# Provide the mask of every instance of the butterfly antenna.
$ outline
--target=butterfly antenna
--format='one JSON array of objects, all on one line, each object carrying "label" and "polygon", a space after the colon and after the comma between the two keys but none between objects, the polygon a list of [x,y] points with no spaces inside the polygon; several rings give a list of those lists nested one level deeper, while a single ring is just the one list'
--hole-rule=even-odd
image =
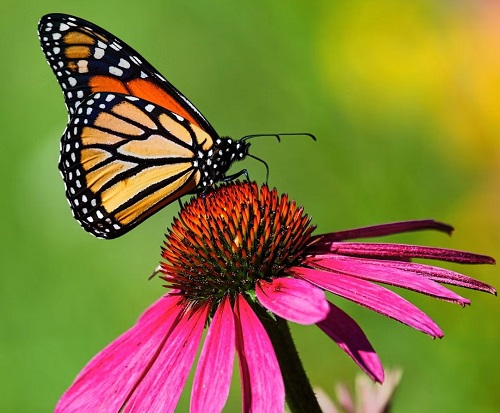
[{"label": "butterfly antenna", "polygon": [[[245,141],[253,138],[260,137],[275,137],[281,143],[281,136],[309,136],[312,140],[316,141],[316,137],[312,134],[308,133],[270,133],[268,134],[255,134],[244,136],[240,141]],[[265,165],[266,171],[266,184],[268,183],[269,175],[269,167],[267,163],[262,159],[255,156],[247,153],[247,156],[252,158],[260,162]]]},{"label": "butterfly antenna", "polygon": [[311,138],[312,140],[317,141],[316,137],[312,134],[308,133],[281,133],[277,134],[256,134],[248,135],[242,138],[241,141],[245,141],[256,137],[276,137],[279,143],[280,141],[281,143],[281,137],[284,136],[307,136]]},{"label": "butterfly antenna", "polygon": [[[250,154],[247,154],[247,156],[252,158],[264,164],[264,165],[266,169],[266,185],[268,184],[269,174],[269,167],[267,163],[262,159],[257,157]],[[261,134],[260,136],[262,136]]]}]

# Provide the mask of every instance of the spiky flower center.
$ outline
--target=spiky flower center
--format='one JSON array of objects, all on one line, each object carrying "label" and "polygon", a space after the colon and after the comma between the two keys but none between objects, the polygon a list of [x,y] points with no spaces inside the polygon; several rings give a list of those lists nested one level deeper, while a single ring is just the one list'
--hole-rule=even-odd
[{"label": "spiky flower center", "polygon": [[208,300],[217,301],[225,295],[252,291],[257,280],[270,280],[280,274],[286,268],[298,262],[314,228],[310,223],[310,219],[294,201],[290,201],[287,195],[279,195],[275,189],[271,190],[265,185],[259,189],[255,183],[237,182],[224,185],[207,194],[192,198],[175,220],[167,235],[162,255],[165,261],[161,265],[162,278],[173,288],[177,289],[188,299],[198,302]]}]

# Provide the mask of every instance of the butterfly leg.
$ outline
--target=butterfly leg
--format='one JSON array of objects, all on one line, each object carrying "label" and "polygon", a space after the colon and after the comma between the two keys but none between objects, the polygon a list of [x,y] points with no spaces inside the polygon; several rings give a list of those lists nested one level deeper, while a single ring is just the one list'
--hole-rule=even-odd
[{"label": "butterfly leg", "polygon": [[234,174],[225,177],[220,181],[223,182],[228,182],[234,180],[243,175],[245,176],[247,181],[250,181],[249,175],[247,170],[245,169],[242,170]]}]

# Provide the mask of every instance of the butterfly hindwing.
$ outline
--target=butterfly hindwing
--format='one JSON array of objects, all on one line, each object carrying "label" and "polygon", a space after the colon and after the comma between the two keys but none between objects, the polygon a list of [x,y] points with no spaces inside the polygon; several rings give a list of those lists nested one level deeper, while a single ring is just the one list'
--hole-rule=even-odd
[{"label": "butterfly hindwing", "polygon": [[197,159],[203,151],[213,145],[212,138],[205,132],[187,120],[149,101],[126,95],[100,92],[91,95],[79,105],[66,129],[61,142],[61,156],[59,165],[65,184],[67,197],[75,217],[86,230],[100,238],[114,238],[128,231],[163,206],[185,194],[193,191],[200,181]]},{"label": "butterfly hindwing", "polygon": [[214,137],[219,136],[206,119],[190,101],[160,74],[141,56],[129,46],[110,33],[96,25],[80,18],[63,14],[48,14],[40,20],[38,30],[42,49],[63,91],[70,119],[76,111],[77,106],[92,93],[102,92],[128,94],[150,101],[178,114]]}]

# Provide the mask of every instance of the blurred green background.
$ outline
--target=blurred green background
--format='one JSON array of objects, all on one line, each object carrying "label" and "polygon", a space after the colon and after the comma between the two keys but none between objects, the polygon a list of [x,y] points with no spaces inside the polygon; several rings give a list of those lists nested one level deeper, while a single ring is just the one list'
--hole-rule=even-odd
[{"label": "blurred green background", "polygon": [[[72,218],[57,168],[59,140],[65,125],[66,114],[61,91],[40,49],[36,32],[37,21],[44,13],[61,12],[78,15],[106,28],[134,47],[196,104],[220,134],[238,137],[253,133],[309,131],[317,136],[318,142],[292,136],[279,144],[272,139],[254,140],[251,153],[265,159],[271,167],[270,184],[301,202],[322,232],[405,219],[434,218],[451,223],[458,229],[452,238],[436,233],[412,234],[392,239],[471,250],[500,257],[500,177],[500,3],[491,0],[450,2],[353,1],[345,2],[293,0],[277,2],[200,1],[68,1],[18,2],[3,0],[0,6],[2,100],[0,114],[2,137],[1,163],[1,274],[0,412],[49,412],[78,372],[93,355],[134,323],[141,312],[164,291],[159,280],[146,281],[158,262],[164,232],[179,208],[175,202],[123,238],[111,241],[98,240],[84,232]],[[444,340],[434,340],[397,323],[333,297],[365,330],[386,367],[402,366],[405,374],[393,406],[395,412],[498,412],[500,408],[499,301],[495,297],[461,290],[474,304],[466,309],[412,294],[403,294],[430,314],[446,332]],[[352,383],[358,368],[315,327],[294,327],[296,342],[312,382],[330,393],[339,380]],[[462,271],[499,287],[498,268],[462,267]],[[237,411],[240,407],[240,389],[235,381],[226,410]],[[263,166],[250,159],[244,162],[254,179],[263,181]],[[189,396],[186,391],[177,411],[187,411]]]}]

